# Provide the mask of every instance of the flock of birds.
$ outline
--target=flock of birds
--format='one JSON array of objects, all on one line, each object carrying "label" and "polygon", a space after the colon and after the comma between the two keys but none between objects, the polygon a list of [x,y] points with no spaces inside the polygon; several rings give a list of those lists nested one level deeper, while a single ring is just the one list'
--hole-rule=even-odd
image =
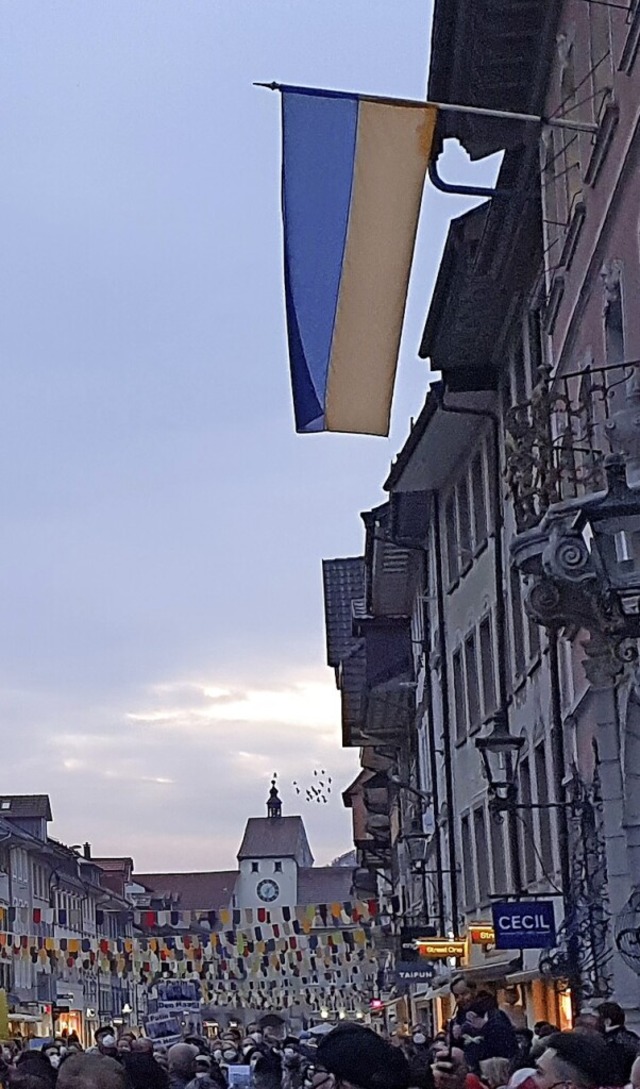
[{"label": "flock of birds", "polygon": [[319,770],[313,770],[313,779],[310,785],[306,787],[293,780],[293,786],[297,795],[303,795],[306,802],[318,804],[327,804],[332,791],[332,777],[327,775],[325,769]]}]

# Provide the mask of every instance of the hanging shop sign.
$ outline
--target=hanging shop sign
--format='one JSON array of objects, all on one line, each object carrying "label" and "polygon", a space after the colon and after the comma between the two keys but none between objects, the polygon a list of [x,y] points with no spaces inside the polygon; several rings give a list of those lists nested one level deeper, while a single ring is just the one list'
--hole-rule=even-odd
[{"label": "hanging shop sign", "polygon": [[398,983],[417,982],[430,982],[434,977],[436,973],[436,968],[434,964],[414,961],[397,961],[393,971],[394,982]]},{"label": "hanging shop sign", "polygon": [[497,949],[552,948],[556,943],[556,934],[554,906],[552,901],[522,901],[513,903],[505,902],[495,903],[492,908]]},{"label": "hanging shop sign", "polygon": [[418,939],[417,944],[420,956],[427,959],[461,958],[465,956],[467,948],[466,940],[456,939],[451,940],[442,938],[434,939]]},{"label": "hanging shop sign", "polygon": [[495,931],[493,926],[489,923],[481,923],[477,924],[470,924],[468,928],[469,939],[473,945],[484,945],[495,944]]}]

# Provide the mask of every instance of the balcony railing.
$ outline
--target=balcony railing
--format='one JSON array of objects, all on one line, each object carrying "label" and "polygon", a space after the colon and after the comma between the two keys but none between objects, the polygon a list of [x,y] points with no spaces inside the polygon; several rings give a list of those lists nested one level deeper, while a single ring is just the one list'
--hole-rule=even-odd
[{"label": "balcony railing", "polygon": [[548,508],[558,502],[601,490],[605,487],[604,460],[609,453],[620,450],[632,459],[640,436],[635,420],[640,412],[640,363],[634,361],[603,367],[587,366],[580,370],[552,377],[548,368],[541,368],[539,380],[528,401],[514,406],[505,413],[505,477],[513,501],[517,528],[519,532],[536,526]]}]

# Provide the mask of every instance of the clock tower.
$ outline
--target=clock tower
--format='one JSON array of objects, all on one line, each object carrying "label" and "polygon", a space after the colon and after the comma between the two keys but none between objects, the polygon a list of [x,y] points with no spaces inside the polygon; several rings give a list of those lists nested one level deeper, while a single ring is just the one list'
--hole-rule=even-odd
[{"label": "clock tower", "polygon": [[274,775],[267,803],[267,816],[248,820],[240,849],[238,853],[239,871],[235,895],[235,906],[239,908],[275,907],[297,905],[298,901],[298,871],[313,866],[313,860],[302,818],[298,816],[283,816],[281,802]]}]

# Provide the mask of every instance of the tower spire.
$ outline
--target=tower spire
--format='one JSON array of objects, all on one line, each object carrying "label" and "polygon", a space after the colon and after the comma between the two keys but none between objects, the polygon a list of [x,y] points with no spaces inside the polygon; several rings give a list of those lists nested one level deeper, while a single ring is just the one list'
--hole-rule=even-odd
[{"label": "tower spire", "polygon": [[277,788],[277,773],[274,772],[273,778],[271,782],[271,787],[267,804],[267,816],[272,819],[279,819],[282,815],[282,802],[279,796]]}]

